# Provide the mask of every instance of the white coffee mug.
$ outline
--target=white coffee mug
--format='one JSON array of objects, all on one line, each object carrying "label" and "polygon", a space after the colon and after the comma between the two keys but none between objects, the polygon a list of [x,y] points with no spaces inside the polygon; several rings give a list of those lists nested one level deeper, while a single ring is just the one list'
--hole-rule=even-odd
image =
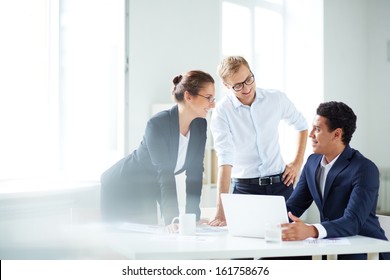
[{"label": "white coffee mug", "polygon": [[195,235],[196,225],[196,215],[194,214],[180,214],[179,217],[177,217],[173,218],[172,223],[175,223],[177,220],[179,223],[179,234],[182,235]]}]

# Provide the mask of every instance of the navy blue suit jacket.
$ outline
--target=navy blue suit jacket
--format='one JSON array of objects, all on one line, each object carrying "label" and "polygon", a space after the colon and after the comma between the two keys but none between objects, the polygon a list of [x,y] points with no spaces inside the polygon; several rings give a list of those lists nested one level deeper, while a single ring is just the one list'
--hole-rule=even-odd
[{"label": "navy blue suit jacket", "polygon": [[156,201],[158,201],[166,224],[170,223],[173,217],[179,215],[175,176],[186,170],[186,213],[195,213],[199,220],[200,214],[199,206],[201,193],[204,167],[203,162],[205,149],[207,124],[205,119],[201,118],[194,119],[190,126],[190,136],[185,163],[183,168],[175,174],[174,171],[177,163],[180,131],[177,105],[170,109],[157,113],[148,121],[143,139],[139,147],[131,154],[117,163],[102,174],[101,179],[101,205],[103,218],[114,220],[125,220],[151,223],[155,221],[156,213]]},{"label": "navy blue suit jacket", "polygon": [[361,235],[386,240],[385,234],[379,223],[376,213],[379,187],[379,173],[378,169],[374,163],[365,157],[358,151],[353,149],[348,145],[340,155],[330,170],[326,179],[323,199],[316,181],[316,172],[320,164],[323,155],[317,154],[312,154],[308,158],[296,187],[287,202],[287,209],[292,212],[295,216],[301,216],[314,200],[319,210],[321,224],[326,229],[328,238]]}]

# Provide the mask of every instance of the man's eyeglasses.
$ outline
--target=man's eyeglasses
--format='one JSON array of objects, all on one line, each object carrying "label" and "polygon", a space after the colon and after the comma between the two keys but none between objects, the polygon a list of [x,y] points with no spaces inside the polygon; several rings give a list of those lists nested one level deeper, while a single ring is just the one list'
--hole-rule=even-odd
[{"label": "man's eyeglasses", "polygon": [[237,92],[242,90],[244,86],[244,84],[249,85],[253,84],[255,80],[255,78],[253,74],[251,74],[244,82],[238,83],[233,86],[232,87],[233,90]]},{"label": "man's eyeglasses", "polygon": [[207,99],[209,102],[210,103],[214,103],[216,100],[216,98],[210,95],[211,96],[206,96],[199,94],[197,94],[197,95]]}]

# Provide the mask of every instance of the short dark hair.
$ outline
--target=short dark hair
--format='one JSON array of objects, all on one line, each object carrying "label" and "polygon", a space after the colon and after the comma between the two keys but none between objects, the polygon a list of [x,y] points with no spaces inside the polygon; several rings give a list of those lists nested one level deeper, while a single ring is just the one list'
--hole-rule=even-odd
[{"label": "short dark hair", "polygon": [[329,102],[325,102],[320,104],[316,111],[317,115],[324,117],[328,120],[326,121],[329,131],[333,131],[338,128],[342,128],[343,132],[342,140],[345,145],[348,145],[351,140],[352,136],[356,129],[356,124],[357,118],[355,114],[351,108],[342,102],[331,101]]}]

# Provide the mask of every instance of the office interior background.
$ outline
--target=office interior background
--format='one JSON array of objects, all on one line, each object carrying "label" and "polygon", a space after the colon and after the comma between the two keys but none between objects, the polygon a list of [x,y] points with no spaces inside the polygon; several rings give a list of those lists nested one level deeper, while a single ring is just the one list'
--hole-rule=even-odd
[{"label": "office interior background", "polygon": [[[215,77],[217,100],[226,93],[216,73],[216,68],[223,55],[237,54],[245,56],[252,65],[258,87],[276,88],[284,91],[303,113],[310,125],[319,102],[333,100],[345,102],[353,108],[358,117],[357,130],[350,144],[376,163],[381,170],[382,177],[378,211],[390,213],[390,159],[387,148],[390,138],[387,109],[390,99],[390,0],[168,0],[81,0],[0,0],[0,33],[2,40],[0,47],[0,127],[2,134],[0,141],[0,218],[3,236],[16,238],[38,220],[44,223],[74,223],[90,221],[98,216],[100,174],[112,164],[135,149],[141,141],[146,123],[155,110],[172,105],[173,100],[170,93],[174,76],[192,69],[202,69]],[[215,200],[215,163],[212,147],[212,135],[209,136],[205,176],[205,206],[211,206]],[[294,145],[289,128],[281,126],[281,144],[287,161],[291,155]],[[308,143],[307,156],[311,152]]]}]

